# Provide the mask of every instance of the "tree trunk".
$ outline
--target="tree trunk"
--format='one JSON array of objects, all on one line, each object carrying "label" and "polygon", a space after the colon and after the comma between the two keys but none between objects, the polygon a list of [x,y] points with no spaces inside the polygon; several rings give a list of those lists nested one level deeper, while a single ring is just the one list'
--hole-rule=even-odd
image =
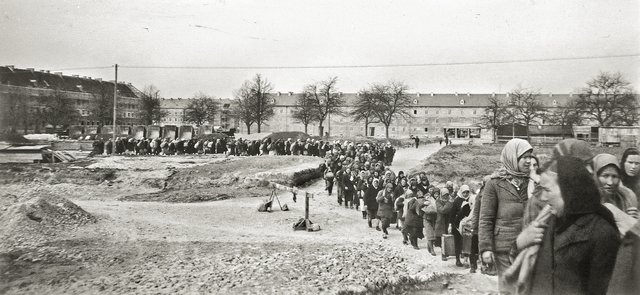
[{"label": "tree trunk", "polygon": [[261,131],[261,123],[256,123],[257,125],[257,133],[260,133]]},{"label": "tree trunk", "polygon": [[364,136],[367,137],[368,137],[368,127],[369,121],[368,123],[368,118],[365,118],[365,125]]},{"label": "tree trunk", "polygon": [[385,125],[385,134],[387,139],[389,139],[389,125]]},{"label": "tree trunk", "polygon": [[251,134],[250,133],[250,128],[251,124],[246,124],[245,122],[245,124],[247,128],[247,135]]},{"label": "tree trunk", "polygon": [[318,129],[319,135],[321,138],[324,137],[324,130],[323,121],[320,121],[319,124]]},{"label": "tree trunk", "polygon": [[304,125],[305,131],[305,133],[308,134],[308,124],[306,124]]},{"label": "tree trunk", "polygon": [[492,128],[493,138],[493,142],[494,144],[497,143],[497,128]]}]

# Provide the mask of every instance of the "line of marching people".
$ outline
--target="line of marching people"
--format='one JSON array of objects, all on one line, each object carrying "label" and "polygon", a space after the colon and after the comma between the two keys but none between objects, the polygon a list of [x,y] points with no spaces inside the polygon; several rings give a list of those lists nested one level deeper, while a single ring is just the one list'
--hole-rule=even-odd
[{"label": "line of marching people", "polygon": [[610,154],[594,154],[586,142],[573,139],[563,140],[554,147],[549,160],[541,162],[535,154],[533,148],[526,140],[514,139],[505,144],[500,156],[502,166],[492,174],[484,177],[474,197],[469,186],[464,184],[458,188],[452,181],[441,187],[431,186],[425,172],[408,179],[401,170],[397,175],[380,163],[362,165],[358,162],[346,160],[337,171],[329,162],[324,172],[329,195],[334,181],[338,186],[338,204],[361,211],[369,227],[382,231],[383,238],[388,238],[390,225],[396,222],[396,228],[401,230],[404,243],[420,249],[418,240],[426,238],[428,254],[437,256],[435,249],[439,247],[443,261],[450,256],[456,256],[456,265],[463,267],[462,258],[468,255],[470,272],[476,272],[479,263],[484,274],[498,274],[498,289],[501,294],[640,294],[640,228],[638,206],[640,191],[640,151],[636,148],[628,148],[619,158]]}]

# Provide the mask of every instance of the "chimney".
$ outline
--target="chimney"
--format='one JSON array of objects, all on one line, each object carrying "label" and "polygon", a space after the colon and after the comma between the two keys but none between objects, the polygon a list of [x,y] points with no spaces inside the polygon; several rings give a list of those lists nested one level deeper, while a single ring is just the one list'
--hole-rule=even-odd
[{"label": "chimney", "polygon": [[25,69],[31,72],[35,71],[34,70],[34,68],[27,68]]},{"label": "chimney", "polygon": [[63,72],[54,72],[54,74],[59,76],[62,77],[63,76]]},{"label": "chimney", "polygon": [[343,93],[344,92],[340,92],[338,93],[341,98],[343,94]]},{"label": "chimney", "polygon": [[495,97],[496,95],[494,91],[491,95],[491,97]]},{"label": "chimney", "polygon": [[420,93],[418,93],[420,92],[416,93],[416,97],[420,97]]},{"label": "chimney", "polygon": [[79,78],[79,75],[72,75],[72,77]]},{"label": "chimney", "polygon": [[466,95],[469,97],[470,97],[470,93],[468,91]]},{"label": "chimney", "polygon": [[46,73],[50,73],[50,70],[45,70]]},{"label": "chimney", "polygon": [[279,90],[276,95],[279,96],[281,96],[281,92]]},{"label": "chimney", "polygon": [[433,97],[434,95],[433,91],[432,93],[431,91],[430,96]]},{"label": "chimney", "polygon": [[97,81],[102,82],[102,78],[96,78]]},{"label": "chimney", "polygon": [[549,93],[549,97],[552,97],[554,95],[551,93]]},{"label": "chimney", "polygon": [[458,93],[456,92],[454,92],[455,96],[458,96]]},{"label": "chimney", "polygon": [[291,96],[293,95],[293,92],[288,92],[288,95]]}]

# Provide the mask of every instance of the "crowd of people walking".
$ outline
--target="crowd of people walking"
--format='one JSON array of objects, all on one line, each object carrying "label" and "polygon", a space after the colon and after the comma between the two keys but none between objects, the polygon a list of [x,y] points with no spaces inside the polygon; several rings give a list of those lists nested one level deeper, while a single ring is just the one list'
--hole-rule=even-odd
[{"label": "crowd of people walking", "polygon": [[[269,138],[261,140],[249,140],[240,138],[198,139],[145,139],[123,138],[117,137],[114,142],[111,138],[106,140],[96,139],[92,145],[92,155],[159,155],[166,156],[190,154],[222,154],[230,156],[286,155],[304,155],[324,157],[333,150],[335,146],[341,146],[350,155],[355,153],[354,146],[348,146],[347,142],[341,143],[337,141],[333,142],[313,139],[300,139],[294,140],[290,138],[286,140],[281,139],[273,140]],[[367,151],[377,160],[389,163],[395,151],[390,144],[385,147],[380,144],[367,144]]]},{"label": "crowd of people walking", "polygon": [[540,162],[533,147],[525,140],[513,139],[505,145],[500,156],[502,167],[484,178],[473,192],[468,184],[449,181],[443,184],[431,184],[425,172],[407,176],[402,170],[396,174],[386,164],[370,158],[365,149],[349,155],[340,150],[329,155],[323,167],[327,193],[331,196],[336,185],[337,203],[345,208],[360,211],[368,226],[382,232],[382,238],[388,239],[391,224],[401,231],[402,243],[420,249],[419,240],[426,238],[427,253],[437,257],[435,249],[439,248],[442,261],[455,255],[455,265],[464,267],[463,259],[468,256],[470,272],[476,272],[479,262],[483,273],[498,274],[500,294],[637,294],[640,290],[640,227],[637,203],[640,190],[640,151],[635,148],[628,148],[620,158],[610,154],[594,154],[586,142],[573,139],[563,140],[555,146],[550,159],[544,163]]}]

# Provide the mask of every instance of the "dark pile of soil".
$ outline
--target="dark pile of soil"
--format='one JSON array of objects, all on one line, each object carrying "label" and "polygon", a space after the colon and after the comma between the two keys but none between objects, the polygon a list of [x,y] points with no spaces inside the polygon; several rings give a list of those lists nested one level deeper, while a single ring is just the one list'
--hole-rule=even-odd
[{"label": "dark pile of soil", "polygon": [[430,180],[436,182],[457,181],[463,183],[472,179],[481,180],[484,176],[492,173],[500,167],[500,154],[503,146],[486,146],[464,145],[450,145],[443,148],[428,158],[422,161],[417,167],[410,170],[408,174],[412,177],[421,172],[426,172]]},{"label": "dark pile of soil", "polygon": [[298,139],[303,140],[310,138],[311,137],[307,134],[303,132],[297,131],[289,131],[287,132],[275,132],[264,138],[271,138],[273,142],[274,141],[280,139],[284,141],[290,138],[294,141]]},{"label": "dark pile of soil", "polygon": [[27,144],[34,143],[23,136],[19,134],[9,133],[0,133],[0,141],[2,141],[6,142],[10,144]]}]

